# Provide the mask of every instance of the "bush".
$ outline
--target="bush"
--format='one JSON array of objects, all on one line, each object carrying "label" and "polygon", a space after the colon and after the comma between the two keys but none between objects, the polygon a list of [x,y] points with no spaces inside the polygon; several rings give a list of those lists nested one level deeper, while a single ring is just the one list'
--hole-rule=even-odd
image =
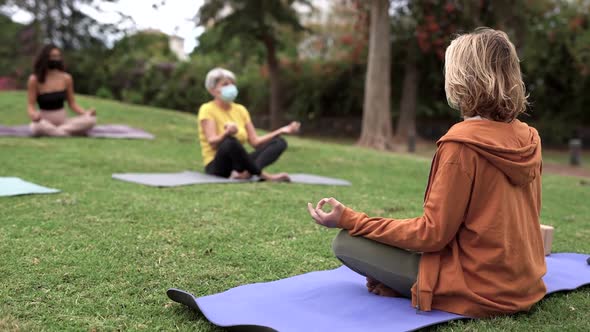
[{"label": "bush", "polygon": [[132,90],[123,90],[122,93],[122,100],[125,102],[135,104],[142,104],[143,102],[142,96],[139,92]]},{"label": "bush", "polygon": [[112,93],[107,87],[103,86],[101,86],[95,93],[96,96],[101,98],[108,99],[114,99],[114,97]]},{"label": "bush", "polygon": [[269,114],[270,88],[268,78],[263,71],[263,67],[254,63],[250,63],[242,67],[241,73],[236,73],[238,82],[237,83],[239,90],[238,102],[245,105],[252,114]]},{"label": "bush", "polygon": [[296,118],[310,120],[324,116],[339,116],[362,115],[362,108],[364,89],[364,66],[341,62],[299,62],[291,64],[283,69],[284,87],[284,100],[288,114]]},{"label": "bush", "polygon": [[210,96],[204,85],[205,77],[207,73],[213,66],[207,59],[201,59],[188,62],[177,63],[172,69],[166,69],[161,66],[153,66],[142,79],[140,85],[147,104],[174,109],[182,111],[196,113],[200,105],[210,100]]},{"label": "bush", "polygon": [[[75,78],[77,92],[102,97],[196,113],[200,105],[212,99],[203,84],[207,71],[220,65],[233,71],[237,74],[239,93],[238,102],[245,105],[256,118],[268,115],[270,94],[267,67],[258,63],[262,60],[255,57],[227,57],[220,53],[196,54],[188,61],[182,62],[172,59],[165,54],[154,56],[140,52],[124,52],[119,49],[116,51],[103,50],[68,52],[68,69]],[[590,74],[584,72],[580,61],[576,62],[569,45],[564,42],[567,31],[562,32],[564,38],[556,38],[547,45],[551,52],[535,53],[538,45],[546,40],[545,29],[530,32],[530,41],[524,49],[523,71],[528,90],[531,94],[532,110],[527,122],[537,123],[545,144],[563,144],[571,134],[573,122],[583,126],[590,123],[590,113],[585,111],[590,99],[586,92],[590,87]],[[362,113],[365,73],[365,65],[352,63],[348,61],[292,60],[281,58],[281,79],[284,119],[295,119],[318,125],[322,117],[332,117],[360,118]],[[444,89],[443,64],[439,58],[422,55],[417,60],[419,64],[419,79],[416,115],[422,135],[435,136],[450,124],[458,120],[459,113],[447,106]],[[393,41],[391,117],[396,121],[404,76],[404,61],[408,55],[402,43]],[[590,38],[580,34],[574,46]],[[100,67],[95,66],[97,55],[104,59]],[[555,126],[556,121],[565,125]]]}]

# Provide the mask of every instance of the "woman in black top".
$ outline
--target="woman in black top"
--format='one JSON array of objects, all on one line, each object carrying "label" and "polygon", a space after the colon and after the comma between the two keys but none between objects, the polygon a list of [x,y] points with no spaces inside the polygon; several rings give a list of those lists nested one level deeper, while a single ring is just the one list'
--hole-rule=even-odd
[{"label": "woman in black top", "polygon": [[[41,51],[34,63],[34,73],[29,77],[27,85],[28,89],[28,114],[32,121],[30,127],[34,136],[61,136],[84,135],[96,124],[96,113],[93,109],[85,110],[76,103],[74,95],[74,84],[71,75],[65,72],[62,56],[60,49],[53,45],[46,45]],[[66,100],[71,110],[80,115],[69,119],[63,104]],[[37,109],[35,104],[39,105]]]}]

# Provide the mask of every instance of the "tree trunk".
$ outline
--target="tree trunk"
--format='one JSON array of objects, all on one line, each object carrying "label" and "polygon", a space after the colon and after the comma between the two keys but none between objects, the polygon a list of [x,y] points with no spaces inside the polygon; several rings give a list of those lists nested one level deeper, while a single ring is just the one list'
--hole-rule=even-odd
[{"label": "tree trunk", "polygon": [[[60,15],[61,15],[60,19],[62,24],[61,34],[62,44],[65,49],[74,49],[73,35],[75,34],[71,32],[76,28],[76,23],[78,23],[74,21],[74,11],[76,10],[74,6],[74,1],[70,0],[66,0],[60,11]],[[68,18],[64,11],[66,8],[70,12],[70,16]],[[64,24],[67,20],[69,24]]]},{"label": "tree trunk", "polygon": [[400,115],[396,130],[395,141],[397,143],[406,143],[410,144],[409,139],[416,140],[416,115],[417,91],[419,82],[418,71],[414,52],[409,52],[406,60],[405,69],[400,107]]},{"label": "tree trunk", "polygon": [[371,22],[367,71],[365,85],[362,126],[361,136],[357,144],[361,146],[369,147],[381,150],[389,150],[393,148],[393,136],[390,106],[391,84],[391,63],[391,46],[390,35],[389,0],[371,0]]},{"label": "tree trunk", "polygon": [[280,69],[276,54],[276,42],[269,36],[265,36],[264,42],[267,52],[267,61],[269,72],[270,94],[270,129],[273,130],[279,128],[282,124],[281,96],[280,81]]},{"label": "tree trunk", "polygon": [[45,14],[44,18],[45,24],[44,31],[47,39],[49,43],[60,45],[56,43],[57,39],[55,38],[56,34],[56,27],[54,23],[56,23],[54,19],[54,11],[58,10],[56,7],[54,1],[46,0],[45,3],[46,8],[45,9]]},{"label": "tree trunk", "polygon": [[41,25],[40,2],[35,0],[33,9],[33,13],[34,21],[33,19],[34,33],[34,54],[36,55],[40,50],[42,46],[43,42],[42,29]]}]

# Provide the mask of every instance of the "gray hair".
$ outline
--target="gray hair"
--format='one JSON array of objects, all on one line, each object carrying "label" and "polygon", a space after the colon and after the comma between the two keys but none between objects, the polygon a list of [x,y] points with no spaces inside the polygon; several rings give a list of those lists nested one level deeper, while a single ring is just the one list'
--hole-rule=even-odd
[{"label": "gray hair", "polygon": [[214,89],[217,84],[220,80],[226,78],[231,80],[234,82],[236,82],[235,74],[232,72],[228,70],[218,67],[209,71],[206,76],[205,82],[205,86],[207,90]]}]

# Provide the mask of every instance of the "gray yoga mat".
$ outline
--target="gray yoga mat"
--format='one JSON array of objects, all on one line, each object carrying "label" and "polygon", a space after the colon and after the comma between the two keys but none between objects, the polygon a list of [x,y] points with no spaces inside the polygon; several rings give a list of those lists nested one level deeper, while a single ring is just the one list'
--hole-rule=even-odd
[{"label": "gray yoga mat", "polygon": [[[109,124],[105,125],[97,125],[88,132],[88,137],[103,138],[134,139],[154,139],[155,136],[143,130],[119,124]],[[0,136],[25,137],[32,137],[32,134],[28,125],[10,126],[4,126],[0,125]]]},{"label": "gray yoga mat", "polygon": [[[123,181],[158,187],[171,187],[198,184],[225,183],[256,182],[257,178],[249,180],[236,180],[219,177],[192,171],[185,171],[177,173],[124,173],[112,174],[112,178]],[[350,181],[308,174],[290,174],[291,182],[294,183],[309,184],[326,185],[347,186],[351,185]]]}]

